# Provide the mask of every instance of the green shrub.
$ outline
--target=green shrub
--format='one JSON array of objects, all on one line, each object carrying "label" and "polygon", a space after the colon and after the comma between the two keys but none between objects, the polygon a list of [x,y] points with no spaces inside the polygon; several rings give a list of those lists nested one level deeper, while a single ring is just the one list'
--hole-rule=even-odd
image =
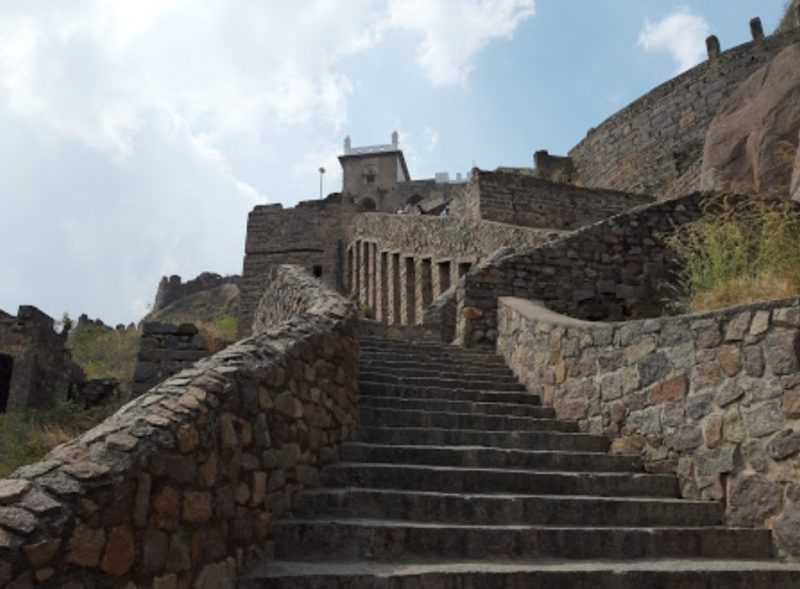
[{"label": "green shrub", "polygon": [[140,331],[134,327],[118,330],[101,325],[87,324],[79,324],[73,328],[70,339],[72,356],[76,363],[80,365],[86,373],[88,378],[114,378],[121,382],[131,382],[140,340]]},{"label": "green shrub", "polygon": [[794,203],[771,200],[724,198],[709,205],[701,219],[680,227],[667,241],[677,254],[682,264],[680,283],[681,296],[674,304],[680,311],[700,311],[758,300],[791,296],[800,292],[800,218]]}]

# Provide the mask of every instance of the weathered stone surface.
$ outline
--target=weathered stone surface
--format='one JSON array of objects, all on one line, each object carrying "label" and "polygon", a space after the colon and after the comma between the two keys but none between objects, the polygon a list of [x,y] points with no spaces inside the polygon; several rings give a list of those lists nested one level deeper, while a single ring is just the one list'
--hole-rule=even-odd
[{"label": "weathered stone surface", "polygon": [[753,345],[744,347],[744,365],[745,371],[749,376],[756,377],[763,377],[765,365],[761,348],[762,347]]},{"label": "weathered stone surface", "polygon": [[29,481],[21,479],[2,479],[0,482],[0,505],[6,505],[19,499],[24,493],[30,489],[31,485]]},{"label": "weathered stone surface", "polygon": [[780,546],[790,554],[796,556],[800,556],[800,503],[792,502],[786,506],[783,515],[775,521],[774,532]]},{"label": "weathered stone surface", "polygon": [[800,432],[796,432],[791,429],[787,429],[776,435],[767,445],[767,450],[771,458],[775,460],[783,460],[800,450]]},{"label": "weathered stone surface", "polygon": [[687,383],[686,376],[682,374],[665,381],[653,387],[650,399],[653,404],[658,404],[679,399],[685,396],[687,389]]},{"label": "weathered stone surface", "polygon": [[692,450],[699,447],[703,444],[703,435],[702,431],[699,427],[691,425],[678,427],[672,437],[672,445],[675,450],[682,451]]},{"label": "weathered stone surface", "polygon": [[800,417],[800,385],[784,393],[782,404],[782,410],[787,417]]},{"label": "weathered stone surface", "polygon": [[708,418],[704,425],[704,433],[705,443],[708,448],[716,448],[722,440],[724,417],[716,415]]},{"label": "weathered stone surface", "polygon": [[785,418],[780,408],[780,404],[776,401],[769,401],[743,410],[743,417],[748,433],[752,436],[757,438],[765,436],[775,432],[782,428],[785,423]]},{"label": "weathered stone surface", "polygon": [[135,541],[131,530],[126,526],[118,526],[111,529],[108,535],[104,556],[100,564],[101,569],[107,574],[114,576],[121,576],[128,572],[133,565],[135,558]]},{"label": "weathered stone surface", "polygon": [[725,407],[744,396],[745,390],[734,381],[727,381],[718,391],[715,400],[716,404],[721,407]]},{"label": "weathered stone surface", "polygon": [[145,572],[152,573],[157,573],[163,570],[164,564],[166,560],[169,544],[169,539],[166,533],[154,528],[148,528],[143,532],[142,551],[142,565]]},{"label": "weathered stone surface", "polygon": [[213,515],[212,500],[211,494],[206,492],[186,492],[183,498],[183,507],[182,516],[183,520],[193,523],[204,523],[209,521]]},{"label": "weathered stone surface", "polygon": [[708,476],[733,471],[734,467],[734,457],[736,446],[729,444],[725,444],[716,448],[707,450],[703,449],[698,450],[695,456],[698,474],[702,476]]},{"label": "weathered stone surface", "polygon": [[38,522],[36,516],[25,510],[15,507],[0,507],[0,525],[14,532],[25,534],[29,534],[35,530]]},{"label": "weathered stone surface", "polygon": [[96,567],[99,565],[106,538],[104,530],[100,529],[93,529],[85,525],[79,524],[73,533],[68,543],[66,558],[68,562],[87,567]]},{"label": "weathered stone surface", "polygon": [[768,516],[775,512],[781,506],[783,498],[782,488],[777,484],[768,480],[764,476],[754,475],[745,477],[735,482],[731,490],[728,512],[731,524],[747,526],[760,526]]},{"label": "weathered stone surface", "polygon": [[208,565],[201,570],[194,584],[194,589],[235,589],[236,583],[236,566],[232,558],[225,561]]},{"label": "weathered stone surface", "polygon": [[172,530],[177,527],[180,516],[180,495],[177,490],[169,486],[165,486],[157,495],[153,503],[153,513],[154,523],[159,527],[166,530]]},{"label": "weathered stone surface", "polygon": [[723,371],[727,376],[732,377],[737,375],[741,369],[741,353],[738,345],[726,345],[719,348],[719,359],[720,365]]},{"label": "weathered stone surface", "polygon": [[719,111],[710,126],[706,137],[701,175],[701,188],[705,190],[735,190],[771,196],[775,194],[787,195],[792,173],[792,161],[786,157],[786,149],[793,155],[797,147],[797,138],[800,121],[800,90],[794,73],[800,70],[800,49],[793,45],[785,49],[769,64],[751,75],[726,102]]},{"label": "weathered stone surface", "polygon": [[783,375],[797,372],[800,367],[798,363],[798,331],[791,329],[776,329],[767,335],[764,342],[764,348],[767,364],[776,375]]},{"label": "weathered stone surface", "polygon": [[37,568],[49,563],[60,547],[62,542],[60,539],[48,539],[32,544],[26,545],[22,548],[27,558],[31,565]]}]

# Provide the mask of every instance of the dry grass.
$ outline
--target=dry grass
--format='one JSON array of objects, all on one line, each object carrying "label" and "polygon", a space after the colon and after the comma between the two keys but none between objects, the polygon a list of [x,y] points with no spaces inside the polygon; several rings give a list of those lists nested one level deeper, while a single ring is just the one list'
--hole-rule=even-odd
[{"label": "dry grass", "polygon": [[96,425],[112,414],[119,406],[112,404],[86,409],[72,402],[64,402],[46,410],[34,410],[23,413],[0,414],[0,477],[5,477],[19,467],[39,460],[51,450],[60,444],[70,440]]},{"label": "dry grass", "polygon": [[708,310],[765,299],[783,298],[800,293],[800,217],[794,204],[783,201],[751,199],[739,200],[723,199],[708,206],[704,216],[694,222],[681,227],[667,241],[681,260],[684,269],[679,280],[683,296],[672,303],[679,311],[695,311]]}]

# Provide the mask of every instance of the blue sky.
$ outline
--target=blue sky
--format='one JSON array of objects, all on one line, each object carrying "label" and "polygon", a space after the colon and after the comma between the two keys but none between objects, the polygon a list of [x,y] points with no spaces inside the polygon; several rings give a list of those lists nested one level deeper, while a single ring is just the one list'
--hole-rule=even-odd
[{"label": "blue sky", "polygon": [[536,148],[564,154],[592,127],[650,89],[705,57],[704,36],[716,33],[724,49],[749,40],[749,18],[759,15],[770,33],[782,14],[784,0],[568,0],[305,0],[291,3],[266,0],[82,0],[53,4],[51,0],[4,0],[0,6],[0,247],[4,254],[0,285],[0,308],[14,313],[19,304],[35,304],[52,315],[87,313],[111,323],[138,320],[152,301],[160,275],[176,273],[189,278],[204,270],[240,273],[247,212],[257,203],[280,202],[287,206],[317,195],[319,165],[327,166],[326,192],[340,188],[337,160],[344,134],[351,134],[355,146],[386,142],[396,128],[414,177],[431,177],[436,171],[465,172],[472,167],[527,166]]}]

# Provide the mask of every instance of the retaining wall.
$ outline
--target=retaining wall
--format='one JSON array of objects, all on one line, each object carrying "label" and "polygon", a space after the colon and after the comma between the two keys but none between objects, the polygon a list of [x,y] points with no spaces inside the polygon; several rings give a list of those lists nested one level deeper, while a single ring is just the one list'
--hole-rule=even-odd
[{"label": "retaining wall", "polygon": [[540,301],[553,311],[588,320],[613,320],[664,315],[664,302],[677,270],[675,257],[664,240],[676,227],[697,219],[718,197],[710,194],[697,193],[687,196],[635,209],[571,233],[540,246],[523,249],[481,264],[466,275],[457,292],[457,338],[466,345],[493,344],[496,338],[497,300],[498,296],[513,296]]},{"label": "retaining wall", "polygon": [[554,406],[559,418],[578,420],[582,430],[611,436],[613,451],[641,453],[649,471],[675,473],[679,477],[684,498],[722,501],[730,524],[772,528],[777,546],[785,553],[800,558],[800,361],[800,299],[767,302],[708,313],[613,323],[591,323],[560,315],[532,302],[514,298],[500,300],[498,349],[523,384],[541,395],[545,405]]},{"label": "retaining wall", "polygon": [[698,188],[703,149],[707,129],[721,106],[746,78],[767,63],[789,44],[800,40],[800,28],[732,48],[661,85],[609,118],[595,129],[569,152],[581,183],[587,186],[607,188],[663,196],[685,193]]},{"label": "retaining wall", "polygon": [[[233,588],[238,571],[270,555],[270,521],[287,513],[298,490],[319,485],[319,467],[338,458],[338,443],[353,436],[357,423],[357,323],[352,305],[296,268],[279,268],[263,296],[286,310],[279,323],[262,323],[265,330],[185,369],[120,409],[115,415],[74,440],[53,450],[43,461],[21,468],[0,483],[0,586],[19,587],[154,587]],[[317,302],[310,308],[292,305],[298,292],[312,291]]]}]

